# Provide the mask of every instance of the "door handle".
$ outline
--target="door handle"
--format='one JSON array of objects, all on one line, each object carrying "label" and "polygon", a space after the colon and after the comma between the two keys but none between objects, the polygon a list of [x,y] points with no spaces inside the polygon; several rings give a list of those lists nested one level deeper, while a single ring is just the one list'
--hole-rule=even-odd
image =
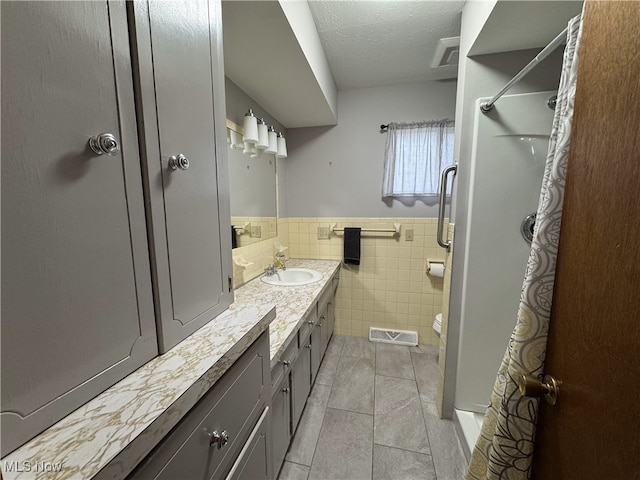
[{"label": "door handle", "polygon": [[441,174],[439,197],[439,209],[437,229],[437,243],[448,251],[452,242],[443,240],[443,229],[446,200],[446,193],[449,173],[453,172],[455,176],[457,172],[457,163],[444,169]]},{"label": "door handle", "polygon": [[524,374],[519,374],[516,378],[519,390],[522,396],[533,397],[544,397],[548,404],[555,405],[559,394],[559,389],[561,382],[550,375],[545,375],[542,380],[542,381],[535,377]]}]

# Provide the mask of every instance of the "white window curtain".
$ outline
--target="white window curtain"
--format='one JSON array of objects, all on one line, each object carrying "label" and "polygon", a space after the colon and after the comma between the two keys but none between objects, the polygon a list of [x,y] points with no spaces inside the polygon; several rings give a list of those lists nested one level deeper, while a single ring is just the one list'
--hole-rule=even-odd
[{"label": "white window curtain", "polygon": [[434,196],[438,194],[438,184],[441,171],[448,166],[453,164],[454,134],[454,122],[450,119],[409,123],[390,123],[388,127],[388,135],[386,145],[382,197],[420,196]]}]

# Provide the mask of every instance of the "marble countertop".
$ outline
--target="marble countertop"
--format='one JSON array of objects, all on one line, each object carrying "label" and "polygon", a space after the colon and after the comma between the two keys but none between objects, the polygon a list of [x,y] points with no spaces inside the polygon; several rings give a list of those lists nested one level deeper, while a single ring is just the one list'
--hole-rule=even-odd
[{"label": "marble countertop", "polygon": [[[30,441],[2,459],[2,474],[4,479],[52,479],[123,478],[180,420],[258,337],[269,327],[271,364],[272,368],[293,339],[303,319],[329,284],[329,280],[340,266],[338,260],[291,260],[286,264],[291,267],[305,267],[319,271],[324,278],[319,282],[305,286],[287,287],[268,285],[257,278],[234,291],[234,302],[228,310],[163,355],[155,358]],[[14,466],[9,472],[6,465]]]},{"label": "marble countertop", "polygon": [[314,306],[318,298],[325,289],[329,287],[329,281],[333,275],[340,267],[341,262],[337,260],[292,259],[286,262],[288,267],[302,267],[316,270],[322,274],[322,280],[313,284],[291,287],[269,285],[256,278],[235,291],[235,302],[260,304],[264,303],[276,305],[276,317],[270,326],[270,344],[271,368],[273,368],[282,354],[292,341],[305,316]]},{"label": "marble countertop", "polygon": [[264,332],[275,317],[275,303],[253,303],[240,301],[235,303],[226,311],[163,355],[156,357],[24,445],[2,459],[2,475],[5,480],[18,479],[87,479],[99,474],[99,478],[123,478],[180,420],[258,337]]}]

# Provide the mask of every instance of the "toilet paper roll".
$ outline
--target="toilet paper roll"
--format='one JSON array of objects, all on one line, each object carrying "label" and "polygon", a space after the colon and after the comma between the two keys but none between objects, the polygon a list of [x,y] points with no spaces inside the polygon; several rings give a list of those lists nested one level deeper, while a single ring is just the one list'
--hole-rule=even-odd
[{"label": "toilet paper roll", "polygon": [[444,264],[442,263],[429,263],[428,273],[430,276],[439,277],[444,277]]}]

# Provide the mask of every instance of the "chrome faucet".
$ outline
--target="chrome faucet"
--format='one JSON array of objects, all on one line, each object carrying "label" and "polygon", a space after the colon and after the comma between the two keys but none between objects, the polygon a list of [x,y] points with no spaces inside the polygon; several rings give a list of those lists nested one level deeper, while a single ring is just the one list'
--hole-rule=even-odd
[{"label": "chrome faucet", "polygon": [[274,264],[270,265],[267,266],[264,271],[265,276],[272,276],[276,274],[277,272],[277,266],[274,262]]}]

